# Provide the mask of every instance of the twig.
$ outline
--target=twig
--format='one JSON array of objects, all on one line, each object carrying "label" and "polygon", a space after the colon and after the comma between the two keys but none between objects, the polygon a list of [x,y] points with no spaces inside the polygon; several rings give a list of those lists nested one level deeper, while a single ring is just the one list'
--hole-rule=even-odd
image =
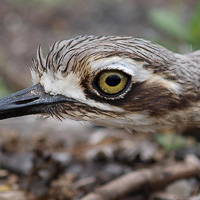
[{"label": "twig", "polygon": [[112,200],[117,199],[124,196],[126,194],[140,190],[147,187],[153,190],[161,186],[163,186],[170,182],[174,180],[188,177],[198,175],[200,171],[199,165],[195,164],[193,163],[195,162],[180,162],[169,166],[163,167],[158,167],[149,169],[145,169],[139,170],[123,176],[97,189],[92,193],[90,193],[81,199],[82,200]]}]

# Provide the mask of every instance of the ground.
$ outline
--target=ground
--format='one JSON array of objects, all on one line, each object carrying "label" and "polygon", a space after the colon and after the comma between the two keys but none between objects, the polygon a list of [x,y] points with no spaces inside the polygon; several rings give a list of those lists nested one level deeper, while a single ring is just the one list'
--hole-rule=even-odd
[{"label": "ground", "polygon": [[[188,166],[184,160],[191,152],[198,157],[200,156],[199,150],[195,140],[191,137],[186,137],[180,144],[181,137],[173,145],[168,141],[171,146],[167,151],[167,146],[159,142],[156,135],[129,133],[123,130],[108,129],[69,121],[62,122],[49,119],[43,119],[30,116],[2,121],[0,124],[0,134],[1,132],[0,147],[1,151],[0,158],[1,167],[0,174],[0,199],[26,199],[30,200],[55,199],[61,200],[70,199],[79,199],[98,188],[124,175],[130,176],[133,172],[138,173],[142,176],[142,170],[148,170],[148,173],[156,174],[157,177],[152,176],[149,180],[144,180],[145,186],[143,187],[136,181],[136,183],[125,183],[125,187],[133,187],[132,192],[125,193],[125,197],[117,198],[130,200],[133,199],[139,200],[146,199],[169,199],[173,198],[180,199],[189,199],[190,196],[198,194],[200,185],[198,175],[199,171],[193,164]],[[177,136],[166,132],[164,138],[170,140],[171,134],[175,142]],[[123,187],[120,184],[116,183],[117,188]],[[113,193],[112,189],[107,191]],[[162,177],[164,172],[164,180]],[[106,199],[113,199],[109,197]],[[151,182],[154,182],[153,186]]]}]

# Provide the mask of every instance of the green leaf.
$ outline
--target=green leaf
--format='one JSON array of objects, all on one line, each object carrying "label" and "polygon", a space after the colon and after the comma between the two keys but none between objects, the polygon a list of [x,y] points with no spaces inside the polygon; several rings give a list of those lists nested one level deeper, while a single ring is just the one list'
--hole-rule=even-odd
[{"label": "green leaf", "polygon": [[188,138],[185,137],[175,133],[165,133],[163,134],[159,134],[155,135],[155,141],[167,151],[172,151],[177,150],[184,147],[188,146],[189,141]]},{"label": "green leaf", "polygon": [[7,88],[6,87],[6,86],[1,78],[0,79],[0,98],[1,98],[9,94],[9,92]]},{"label": "green leaf", "polygon": [[150,19],[155,26],[156,26],[160,29],[169,34],[175,38],[181,40],[188,41],[191,39],[187,28],[185,27],[186,25],[182,22],[181,17],[170,11],[162,10],[155,9],[155,10],[150,11],[149,16]]},{"label": "green leaf", "polygon": [[193,16],[191,18],[189,22],[189,29],[192,40],[192,42],[196,48],[200,48],[200,3],[199,3],[196,8],[194,12],[193,11]]}]

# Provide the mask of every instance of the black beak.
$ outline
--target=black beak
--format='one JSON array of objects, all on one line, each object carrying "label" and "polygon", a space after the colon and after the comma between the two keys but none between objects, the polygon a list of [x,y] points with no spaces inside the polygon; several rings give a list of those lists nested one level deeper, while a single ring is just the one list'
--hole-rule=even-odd
[{"label": "black beak", "polygon": [[42,84],[37,84],[33,86],[17,92],[0,99],[0,120],[13,117],[17,117],[26,115],[35,114],[43,114],[48,113],[48,106],[51,106],[56,104],[61,103],[72,101],[73,103],[73,100],[61,95],[52,95],[45,93],[43,86],[40,85]]}]

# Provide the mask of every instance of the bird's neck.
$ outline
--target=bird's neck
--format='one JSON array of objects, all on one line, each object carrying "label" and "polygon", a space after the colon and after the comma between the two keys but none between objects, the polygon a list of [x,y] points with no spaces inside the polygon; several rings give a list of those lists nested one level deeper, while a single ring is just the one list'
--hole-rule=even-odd
[{"label": "bird's neck", "polygon": [[199,67],[200,69],[200,50],[197,50],[197,51],[187,54],[191,59],[193,62],[197,63],[197,64]]},{"label": "bird's neck", "polygon": [[176,72],[177,78],[177,82],[182,86],[183,90],[183,95],[185,98],[189,97],[192,101],[199,100],[200,100],[200,50],[187,54],[183,55],[179,54],[175,54],[176,62],[175,60],[174,66],[175,66],[172,70],[172,71],[175,70]]}]

